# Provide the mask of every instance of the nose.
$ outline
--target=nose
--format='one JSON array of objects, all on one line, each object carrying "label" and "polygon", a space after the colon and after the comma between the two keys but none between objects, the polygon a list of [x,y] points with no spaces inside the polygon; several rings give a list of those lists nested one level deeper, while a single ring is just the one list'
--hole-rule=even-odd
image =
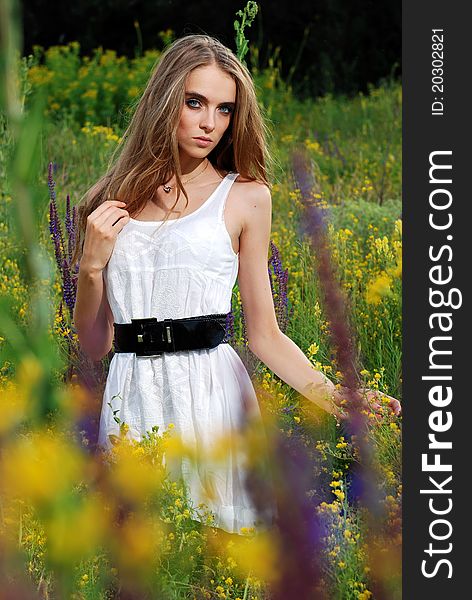
[{"label": "nose", "polygon": [[211,110],[207,110],[203,113],[200,125],[200,127],[206,131],[204,132],[210,132],[214,130],[215,126],[215,119],[213,114]]}]

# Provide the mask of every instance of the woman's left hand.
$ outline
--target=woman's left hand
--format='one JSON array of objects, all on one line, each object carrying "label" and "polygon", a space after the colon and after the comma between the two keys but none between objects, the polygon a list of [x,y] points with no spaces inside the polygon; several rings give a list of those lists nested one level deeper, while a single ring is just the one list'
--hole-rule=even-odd
[{"label": "woman's left hand", "polygon": [[373,390],[366,388],[359,388],[359,392],[369,403],[371,408],[376,412],[380,411],[382,405],[380,403],[382,398],[387,398],[389,407],[396,416],[400,416],[402,411],[401,405],[398,399],[395,398],[378,390]]},{"label": "woman's left hand", "polygon": [[[382,405],[381,400],[384,397],[388,399],[388,405],[392,412],[397,416],[401,415],[402,410],[400,402],[395,398],[377,390],[372,390],[368,388],[360,388],[356,390],[360,395],[368,408],[376,412],[377,414],[381,412]],[[342,406],[341,401],[349,397],[348,394],[348,389],[341,385],[341,388],[336,390],[334,397],[334,401],[337,406]],[[342,418],[346,418],[345,414]]]}]

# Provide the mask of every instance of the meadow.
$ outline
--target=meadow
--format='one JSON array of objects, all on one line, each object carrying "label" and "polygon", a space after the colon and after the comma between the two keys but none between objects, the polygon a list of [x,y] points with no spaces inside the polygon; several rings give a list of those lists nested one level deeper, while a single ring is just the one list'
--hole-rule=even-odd
[{"label": "meadow", "polygon": [[[44,49],[36,46],[34,55],[22,59],[19,76],[22,110],[28,113],[38,91],[47,98],[38,121],[38,137],[25,176],[34,194],[30,221],[18,214],[19,193],[8,174],[21,171],[14,159],[19,144],[27,148],[28,138],[18,138],[4,115],[0,117],[0,299],[0,381],[2,400],[0,479],[0,566],[5,582],[37,591],[40,597],[90,599],[125,597],[250,599],[308,597],[366,600],[377,595],[394,599],[401,596],[401,420],[384,407],[380,414],[366,410],[363,434],[372,451],[372,475],[379,518],[375,530],[353,487],[361,459],[355,438],[275,376],[248,351],[238,286],[233,293],[234,332],[231,341],[251,373],[265,417],[283,448],[302,457],[305,486],[297,490],[290,478],[291,464],[281,460],[277,470],[283,503],[308,510],[318,533],[311,546],[292,522],[278,536],[246,530],[238,539],[216,544],[209,513],[205,531],[193,517],[206,507],[193,507],[182,483],[171,480],[161,462],[187,451],[171,431],[151,431],[140,443],[128,439],[126,423],[121,423],[121,435],[105,465],[90,452],[89,430],[95,422],[109,357],[94,365],[81,354],[71,316],[75,296],[68,262],[73,238],[73,206],[102,173],[160,53],[152,50],[131,60],[99,47],[91,57],[81,56],[78,43]],[[355,335],[355,359],[360,385],[401,398],[402,290],[401,147],[401,84],[388,80],[353,98],[330,96],[301,101],[281,78],[276,51],[267,69],[258,67],[257,47],[250,50],[250,66],[271,132],[270,147],[276,161],[272,171],[273,223],[268,265],[280,327],[335,384],[342,381],[312,241],[303,230],[304,202],[292,170],[291,151],[302,147],[308,157],[313,181],[311,201],[323,215],[337,282],[345,299],[350,327]],[[256,473],[260,432],[249,428],[243,442],[249,446]],[[174,32],[164,31],[161,39],[170,40]],[[36,248],[46,260],[35,262]]]}]

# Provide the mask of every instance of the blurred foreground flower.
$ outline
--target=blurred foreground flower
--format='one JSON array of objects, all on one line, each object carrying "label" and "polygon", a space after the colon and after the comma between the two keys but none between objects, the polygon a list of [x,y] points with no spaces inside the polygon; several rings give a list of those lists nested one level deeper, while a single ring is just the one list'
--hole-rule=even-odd
[{"label": "blurred foreground flower", "polygon": [[74,487],[80,483],[84,474],[85,464],[85,458],[79,449],[75,447],[56,431],[38,431],[30,434],[18,436],[3,448],[0,464],[0,479],[2,483],[3,491],[7,496],[21,498],[31,502],[37,506],[43,506],[57,499],[59,495],[69,493]]}]

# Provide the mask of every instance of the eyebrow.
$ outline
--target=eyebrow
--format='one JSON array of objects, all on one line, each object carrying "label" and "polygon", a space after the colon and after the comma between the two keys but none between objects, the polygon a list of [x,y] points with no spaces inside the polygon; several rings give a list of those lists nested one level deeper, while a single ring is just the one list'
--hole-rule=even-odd
[{"label": "eyebrow", "polygon": [[[193,91],[192,91],[185,92],[185,95],[194,97],[206,102],[208,102],[208,99],[203,95],[197,92]],[[229,102],[221,102],[220,104],[228,105],[231,106],[235,106],[234,102],[227,101]]]}]

